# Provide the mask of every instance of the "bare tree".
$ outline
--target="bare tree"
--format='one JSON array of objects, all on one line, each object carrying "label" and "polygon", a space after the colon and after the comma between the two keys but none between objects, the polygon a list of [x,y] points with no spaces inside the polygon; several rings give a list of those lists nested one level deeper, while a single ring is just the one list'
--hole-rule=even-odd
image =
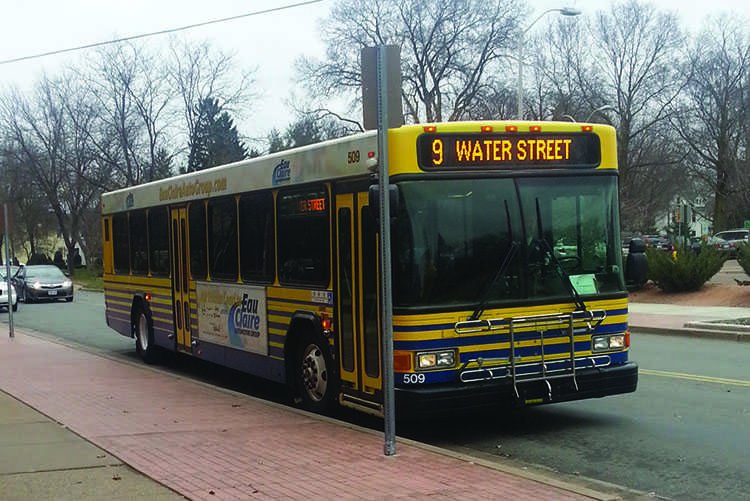
[{"label": "bare tree", "polygon": [[637,219],[645,207],[649,215],[668,208],[671,199],[677,188],[674,184],[675,176],[669,172],[677,170],[681,156],[666,155],[674,149],[666,148],[675,138],[664,137],[670,131],[660,126],[668,121],[675,101],[681,92],[685,79],[679,72],[680,50],[684,45],[684,39],[679,29],[674,14],[656,11],[653,5],[631,0],[613,6],[609,12],[599,12],[591,28],[594,42],[593,60],[595,75],[600,79],[602,102],[613,106],[617,131],[620,180],[621,219],[625,228],[648,224]]},{"label": "bare tree", "polygon": [[[27,166],[23,160],[24,156],[20,153],[10,138],[5,138],[0,153],[0,176],[4,181],[0,187],[0,191],[4,201],[8,202],[11,220],[11,246],[14,257],[22,247],[27,256],[47,251],[42,249],[39,245],[45,235],[56,231],[57,226],[54,217],[51,216],[46,198],[36,187],[32,169]],[[11,129],[4,125],[2,129],[7,132]],[[2,116],[1,123],[7,123]]]},{"label": "bare tree", "polygon": [[548,119],[585,121],[607,119],[607,114],[596,112],[607,105],[603,96],[604,86],[593,64],[595,56],[587,26],[577,18],[560,16],[549,28],[543,29],[543,35],[530,40],[528,44],[534,54],[533,77],[535,95],[528,101],[532,117],[538,120]]},{"label": "bare tree", "polygon": [[[87,173],[92,169],[94,158],[86,140],[88,134],[82,134],[82,128],[76,126],[68,110],[80,108],[74,106],[67,108],[67,104],[77,102],[81,97],[73,93],[74,88],[66,84],[70,79],[63,77],[55,81],[44,76],[37,85],[32,99],[26,99],[17,91],[2,100],[2,112],[8,131],[8,138],[17,163],[29,169],[33,179],[34,186],[44,194],[49,209],[55,216],[58,228],[70,256],[74,255],[75,246],[80,243],[81,212],[90,208],[98,192],[87,180]],[[93,116],[78,116],[75,122],[82,124],[92,122]],[[74,274],[73,263],[69,261],[69,273]]]},{"label": "bare tree", "polygon": [[181,102],[179,109],[184,121],[185,139],[183,143],[186,149],[188,144],[194,138],[198,116],[199,104],[209,98],[217,99],[220,107],[239,119],[249,114],[251,102],[258,97],[254,89],[256,69],[237,70],[234,55],[215,49],[207,42],[197,45],[184,40],[173,38],[170,44],[170,60],[166,72],[170,85]]},{"label": "bare tree", "polygon": [[489,80],[509,62],[506,56],[511,48],[523,7],[515,0],[498,0],[487,2],[476,0],[441,0],[434,2],[423,0],[340,0],[333,7],[329,18],[324,22],[323,37],[327,47],[324,62],[302,57],[296,64],[301,76],[300,80],[309,90],[316,101],[344,93],[350,96],[352,107],[359,101],[361,87],[360,50],[365,47],[383,44],[394,44],[401,46],[402,98],[410,122],[457,120],[471,115],[475,101],[490,90]]},{"label": "bare tree", "polygon": [[690,153],[685,163],[699,183],[710,188],[714,199],[714,227],[717,231],[739,225],[748,217],[748,192],[750,192],[748,152],[750,148],[750,39],[747,34],[746,26],[737,20],[722,18],[704,30],[695,41],[686,70],[689,76],[685,99],[681,104],[681,113],[674,123]]},{"label": "bare tree", "polygon": [[163,172],[160,152],[166,148],[170,139],[167,131],[171,125],[167,112],[172,94],[163,77],[165,70],[156,63],[156,59],[140,46],[130,43],[124,43],[104,47],[99,50],[93,73],[81,72],[85,77],[93,99],[89,106],[99,111],[98,126],[90,129],[89,141],[96,147],[102,164],[112,173],[111,180],[114,186],[129,186],[164,177],[171,172]]}]

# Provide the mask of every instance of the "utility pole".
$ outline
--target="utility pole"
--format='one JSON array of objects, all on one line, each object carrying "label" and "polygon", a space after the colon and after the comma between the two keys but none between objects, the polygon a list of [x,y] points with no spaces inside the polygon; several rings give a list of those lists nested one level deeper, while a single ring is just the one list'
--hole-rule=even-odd
[{"label": "utility pole", "polygon": [[9,230],[8,207],[7,202],[3,204],[3,223],[5,246],[5,254],[6,282],[8,301],[9,336],[10,338],[14,338],[13,310],[12,305],[12,285],[10,273],[10,264],[12,257],[10,253],[9,236]]}]

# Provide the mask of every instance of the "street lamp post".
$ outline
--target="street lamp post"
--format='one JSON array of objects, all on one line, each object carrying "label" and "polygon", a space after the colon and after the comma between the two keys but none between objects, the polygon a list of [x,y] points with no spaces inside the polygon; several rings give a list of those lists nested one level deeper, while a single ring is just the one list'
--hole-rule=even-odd
[{"label": "street lamp post", "polygon": [[[591,121],[592,117],[596,114],[603,111],[616,111],[615,108],[610,105],[605,105],[600,107],[593,110],[588,116],[585,121],[586,123]],[[566,118],[572,122],[576,122],[575,118],[568,114],[563,114],[561,118]]]},{"label": "street lamp post", "polygon": [[565,7],[567,8],[557,8],[549,9],[543,12],[531,23],[522,31],[519,37],[518,50],[518,62],[519,66],[518,71],[517,108],[518,121],[522,119],[523,105],[523,52],[524,38],[526,34],[542,17],[551,12],[558,12],[562,15],[567,16],[577,16],[581,14],[581,10]]},{"label": "street lamp post", "polygon": [[604,105],[600,107],[593,110],[589,115],[586,120],[586,122],[590,122],[591,118],[596,114],[603,111],[615,111],[614,107],[610,105]]}]

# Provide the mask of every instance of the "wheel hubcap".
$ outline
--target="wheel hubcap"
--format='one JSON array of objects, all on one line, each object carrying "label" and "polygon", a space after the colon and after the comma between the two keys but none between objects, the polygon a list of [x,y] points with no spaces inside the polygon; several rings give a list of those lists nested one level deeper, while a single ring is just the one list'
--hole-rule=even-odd
[{"label": "wheel hubcap", "polygon": [[306,348],[303,356],[301,370],[303,387],[310,398],[315,401],[320,401],[324,398],[327,388],[327,371],[325,359],[322,350],[313,343]]},{"label": "wheel hubcap", "polygon": [[148,327],[147,320],[144,314],[140,314],[138,322],[138,339],[141,347],[144,351],[148,349],[149,342],[148,335]]}]

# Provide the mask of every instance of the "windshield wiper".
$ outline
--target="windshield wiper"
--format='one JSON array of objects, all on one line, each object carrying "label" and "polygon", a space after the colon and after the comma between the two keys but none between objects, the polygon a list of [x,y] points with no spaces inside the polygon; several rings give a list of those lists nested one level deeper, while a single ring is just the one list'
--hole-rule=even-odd
[{"label": "windshield wiper", "polygon": [[[500,266],[490,281],[488,281],[484,289],[482,290],[476,307],[469,319],[471,321],[478,320],[484,311],[492,288],[499,278],[504,276],[518,248],[518,244],[513,240],[511,240],[511,244],[502,261]],[[512,228],[509,209],[507,200],[504,200],[508,235],[512,239]]]},{"label": "windshield wiper", "polygon": [[587,311],[586,305],[579,294],[562,265],[555,255],[551,246],[544,236],[542,226],[542,221],[538,198],[535,198],[538,230],[539,236],[537,242],[545,253],[549,256],[551,261],[555,264],[555,267],[565,286],[568,291],[569,295],[574,302],[579,311]]},{"label": "windshield wiper", "polygon": [[518,246],[514,240],[505,255],[502,263],[495,274],[485,287],[480,296],[479,302],[477,304],[476,308],[468,320],[478,320],[484,311],[491,289],[500,277],[504,276],[516,252]]}]

